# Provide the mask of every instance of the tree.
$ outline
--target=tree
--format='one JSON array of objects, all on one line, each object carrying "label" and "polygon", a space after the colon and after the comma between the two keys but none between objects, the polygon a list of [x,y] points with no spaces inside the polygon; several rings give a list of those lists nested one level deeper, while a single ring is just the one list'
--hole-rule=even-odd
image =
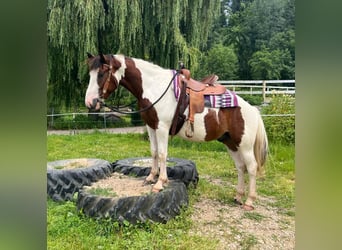
[{"label": "tree", "polygon": [[[232,13],[229,18],[228,33],[227,39],[224,42],[225,45],[234,45],[239,61],[239,77],[242,79],[249,79],[254,77],[256,74],[255,68],[256,56],[264,59],[269,58],[269,54],[284,53],[281,56],[284,64],[282,76],[286,79],[294,77],[294,63],[294,0],[264,0],[244,1],[240,1],[232,1],[231,5],[232,9]],[[266,47],[272,50],[267,52],[262,49]],[[253,74],[251,65],[254,65]],[[290,57],[287,56],[290,51]],[[259,51],[261,53],[254,54]],[[266,63],[267,60],[262,62]]]},{"label": "tree", "polygon": [[282,57],[282,51],[278,50],[269,51],[269,49],[265,47],[263,49],[258,51],[253,54],[251,59],[248,62],[251,68],[251,74],[254,80],[255,79],[267,80],[274,79],[279,79],[281,74],[282,68],[284,67]]},{"label": "tree", "polygon": [[204,72],[199,77],[203,77],[208,74],[214,74],[218,75],[221,80],[227,80],[236,79],[237,75],[238,64],[238,60],[233,48],[224,46],[219,43],[209,50],[205,57],[204,64],[202,72]]},{"label": "tree", "polygon": [[75,0],[71,1],[63,0],[48,0],[47,13],[48,19],[47,23],[48,43],[48,95],[53,95],[48,98],[51,105],[77,106],[82,103],[88,77],[86,63],[85,65],[86,52],[96,53],[100,51],[106,54],[122,53],[126,55],[148,60],[165,67],[176,68],[180,59],[191,69],[196,70],[201,52],[205,47],[212,24],[219,12],[220,0],[208,1],[178,0],[148,0],[144,1],[136,0]]}]

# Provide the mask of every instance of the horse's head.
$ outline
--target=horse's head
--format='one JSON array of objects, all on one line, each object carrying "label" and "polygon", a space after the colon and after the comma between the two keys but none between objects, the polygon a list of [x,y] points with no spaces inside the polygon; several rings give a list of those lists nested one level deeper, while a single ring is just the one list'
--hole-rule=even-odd
[{"label": "horse's head", "polygon": [[102,53],[97,56],[94,56],[88,53],[88,62],[90,79],[85,98],[85,104],[88,108],[98,110],[100,109],[100,103],[97,101],[100,99],[107,99],[111,93],[115,91],[118,86],[121,79],[124,75],[124,68],[120,59],[112,55],[103,55]]}]

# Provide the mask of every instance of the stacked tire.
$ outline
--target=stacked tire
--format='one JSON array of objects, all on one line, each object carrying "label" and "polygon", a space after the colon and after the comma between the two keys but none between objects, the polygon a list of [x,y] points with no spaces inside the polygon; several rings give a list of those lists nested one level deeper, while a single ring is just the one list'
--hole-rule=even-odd
[{"label": "stacked tire", "polygon": [[76,191],[78,194],[76,202],[78,210],[82,211],[85,215],[96,218],[100,218],[111,219],[123,223],[127,221],[133,224],[148,221],[165,223],[172,218],[180,214],[183,208],[187,207],[189,202],[187,190],[188,186],[196,187],[199,179],[195,163],[188,160],[176,158],[169,158],[167,162],[173,164],[167,170],[168,176],[170,181],[168,186],[158,193],[152,193],[147,195],[124,197],[104,197],[99,195],[95,195],[89,192],[91,183],[96,182],[101,179],[110,177],[113,172],[124,174],[132,178],[148,176],[152,167],[144,166],[137,166],[134,162],[141,161],[149,161],[151,158],[129,158],[110,163],[100,159],[91,159],[89,167],[73,169],[56,169],[52,166],[60,166],[69,162],[79,160],[75,159],[52,162],[48,163],[48,170],[47,174],[48,182],[48,194],[54,201],[72,200]]},{"label": "stacked tire", "polygon": [[[86,186],[90,186],[94,182],[109,177],[112,173],[112,166],[110,162],[104,160],[98,159],[81,159],[71,159],[55,161],[47,163],[47,195],[55,201],[60,201],[73,200],[74,194],[78,192],[81,187]],[[78,165],[78,168],[67,169],[68,165]]]},{"label": "stacked tire", "polygon": [[[192,185],[196,187],[199,179],[198,174],[195,163],[189,160],[177,158],[168,158],[166,162],[173,166],[171,167],[167,167],[167,174],[169,179],[174,180],[179,180],[183,182],[187,186]],[[139,161],[144,162],[151,161],[151,158],[145,157],[141,158],[129,158],[117,161],[112,164],[113,170],[114,172],[118,172],[127,175],[132,175],[140,177],[150,175],[151,167],[142,166],[138,166],[134,163]]]}]

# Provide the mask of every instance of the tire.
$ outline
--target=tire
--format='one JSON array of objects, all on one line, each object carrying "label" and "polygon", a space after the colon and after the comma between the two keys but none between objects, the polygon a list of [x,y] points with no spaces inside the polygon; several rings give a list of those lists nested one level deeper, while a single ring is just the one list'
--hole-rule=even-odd
[{"label": "tire", "polygon": [[[180,180],[188,187],[191,183],[194,188],[196,188],[199,178],[197,169],[195,163],[189,160],[177,158],[168,158],[166,162],[174,164],[173,166],[167,166],[167,175],[170,180]],[[142,158],[130,158],[119,160],[113,163],[112,164],[113,171],[116,172],[122,173],[126,175],[144,176],[148,176],[151,170],[151,167],[143,166],[139,166],[135,163],[138,161],[151,161],[152,158],[144,157]]]},{"label": "tire", "polygon": [[84,187],[78,192],[77,206],[78,210],[82,211],[85,215],[99,219],[111,219],[117,221],[122,225],[126,220],[132,224],[136,224],[138,222],[148,222],[146,221],[164,223],[181,213],[183,207],[187,207],[189,202],[187,190],[185,184],[178,180],[174,181],[170,181],[168,186],[158,193],[153,193],[146,195],[140,196],[120,197],[122,198],[114,197],[104,197],[91,194],[87,192],[88,187]]},{"label": "tire", "polygon": [[[91,183],[110,176],[112,172],[112,165],[108,161],[97,159],[84,158],[82,159],[71,159],[55,161],[47,163],[47,195],[55,201],[59,201],[72,200],[75,193],[79,191],[80,188],[87,185],[91,185]],[[69,165],[74,165],[77,164],[81,167],[69,169],[65,168]]]}]

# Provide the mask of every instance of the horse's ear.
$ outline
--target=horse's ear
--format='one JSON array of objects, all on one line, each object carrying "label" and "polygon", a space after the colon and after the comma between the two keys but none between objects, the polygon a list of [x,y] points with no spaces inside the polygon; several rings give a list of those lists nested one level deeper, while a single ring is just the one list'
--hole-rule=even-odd
[{"label": "horse's ear", "polygon": [[87,52],[87,55],[89,59],[94,57],[91,53]]},{"label": "horse's ear", "polygon": [[100,61],[102,64],[106,64],[106,60],[103,54],[104,53],[100,53],[99,55],[100,57]]}]

